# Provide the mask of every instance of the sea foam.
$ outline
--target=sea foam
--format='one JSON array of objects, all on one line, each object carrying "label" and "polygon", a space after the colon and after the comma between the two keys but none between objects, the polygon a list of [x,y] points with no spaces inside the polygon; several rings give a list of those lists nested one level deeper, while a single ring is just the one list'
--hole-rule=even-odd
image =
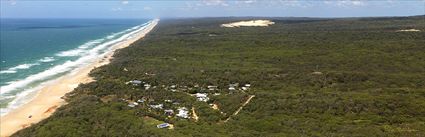
[{"label": "sea foam", "polygon": [[45,57],[41,59],[38,61],[43,62],[47,63],[45,62],[51,62],[56,60],[52,57]]},{"label": "sea foam", "polygon": [[33,66],[40,65],[39,63],[33,63],[31,64],[21,64],[14,67],[10,68],[9,69],[0,71],[0,74],[7,73],[16,73],[18,70],[23,69],[28,69]]},{"label": "sea foam", "polygon": [[146,25],[146,23],[144,24],[130,28],[120,32],[114,33],[105,37],[105,38],[95,40],[85,43],[78,47],[78,48],[65,51],[60,52],[56,54],[56,56],[65,57],[82,56],[86,55],[89,51],[83,49],[87,49],[98,44],[102,42],[106,39],[112,39],[119,35],[121,35],[128,32],[136,29],[142,26]]},{"label": "sea foam", "polygon": [[[109,50],[113,49],[111,45],[113,45],[117,43],[125,40],[132,36],[136,33],[144,30],[152,21],[149,22],[118,33],[118,35],[125,34],[115,39],[109,41],[105,41],[104,43],[99,43],[103,40],[97,40],[86,43],[94,44],[99,44],[94,46],[92,49],[88,49],[85,55],[81,57],[74,61],[68,61],[60,65],[57,65],[42,72],[29,76],[22,80],[7,82],[9,84],[1,87],[0,95],[8,97],[4,98],[0,98],[0,100],[14,98],[13,102],[9,102],[7,108],[3,108],[0,112],[2,116],[6,114],[11,110],[15,109],[31,100],[34,96],[33,95],[47,83],[52,82],[57,79],[45,81],[48,79],[60,74],[72,71],[82,66],[84,66],[95,61],[95,59],[105,55],[108,52],[104,50]],[[35,87],[29,88],[24,88],[31,84],[36,82],[42,82]],[[15,96],[10,94],[13,91],[15,91],[19,89],[23,90]],[[51,58],[42,58],[49,62]],[[30,68],[21,66],[19,68]],[[81,48],[81,45],[79,49],[87,49],[85,48]]]}]

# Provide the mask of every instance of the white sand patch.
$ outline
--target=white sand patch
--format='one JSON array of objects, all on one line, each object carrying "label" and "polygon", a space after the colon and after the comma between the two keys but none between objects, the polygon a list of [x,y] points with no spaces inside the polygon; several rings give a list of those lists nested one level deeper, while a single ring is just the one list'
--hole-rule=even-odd
[{"label": "white sand patch", "polygon": [[397,32],[419,32],[422,30],[414,29],[406,29],[402,30],[397,30]]},{"label": "white sand patch", "polygon": [[243,21],[230,23],[226,24],[222,24],[221,27],[233,27],[250,26],[254,26],[267,27],[267,26],[275,24],[275,23],[269,20],[253,20],[249,21]]},{"label": "white sand patch", "polygon": [[72,89],[77,88],[79,84],[69,84],[68,87]]}]

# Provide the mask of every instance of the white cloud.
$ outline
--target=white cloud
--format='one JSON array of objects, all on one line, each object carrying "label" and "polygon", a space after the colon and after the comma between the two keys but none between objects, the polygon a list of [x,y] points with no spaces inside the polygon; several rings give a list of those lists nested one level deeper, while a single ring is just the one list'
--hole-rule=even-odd
[{"label": "white cloud", "polygon": [[229,4],[223,0],[202,0],[203,5],[210,6],[229,6]]},{"label": "white cloud", "polygon": [[179,9],[186,10],[197,10],[200,8],[197,8],[201,5],[199,4],[200,3],[196,4],[190,2],[186,2],[184,7],[183,7]]},{"label": "white cloud", "polygon": [[344,0],[330,1],[326,0],[328,1],[324,1],[324,4],[329,5],[340,7],[358,7],[365,6],[367,5],[365,1],[361,0]]},{"label": "white cloud", "polygon": [[12,5],[16,5],[17,4],[16,0],[9,0],[9,4]]},{"label": "white cloud", "polygon": [[147,11],[152,10],[152,8],[148,6],[146,6],[142,9]]},{"label": "white cloud", "polygon": [[257,1],[255,0],[244,0],[246,1],[242,1],[247,4],[255,3]]},{"label": "white cloud", "polygon": [[129,4],[129,1],[125,0],[124,0],[121,2],[124,6],[125,5]]},{"label": "white cloud", "polygon": [[122,11],[122,8],[118,7],[119,8],[113,8],[110,10],[115,11]]},{"label": "white cloud", "polygon": [[280,0],[280,5],[282,5],[288,7],[303,7],[303,5],[297,0]]}]

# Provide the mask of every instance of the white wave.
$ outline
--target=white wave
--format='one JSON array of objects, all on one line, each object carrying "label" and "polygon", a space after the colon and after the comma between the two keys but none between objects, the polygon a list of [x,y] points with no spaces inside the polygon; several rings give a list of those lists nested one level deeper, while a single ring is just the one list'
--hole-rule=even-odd
[{"label": "white wave", "polygon": [[28,69],[33,66],[37,65],[41,65],[38,63],[35,63],[31,64],[21,64],[17,66],[10,68],[9,69],[0,71],[0,74],[7,73],[15,73],[19,70],[24,69]]},{"label": "white wave", "polygon": [[97,44],[101,43],[104,39],[96,39],[98,40],[93,40],[83,44],[84,45],[82,45],[77,48],[82,49],[86,49]]},{"label": "white wave", "polygon": [[141,25],[136,26],[121,32],[115,33],[109,36],[107,36],[107,39],[111,39],[117,36],[128,32],[139,28],[143,26],[145,26],[150,22],[146,22],[148,23],[145,23]]},{"label": "white wave", "polygon": [[[0,95],[5,94],[18,89],[21,89],[32,83],[37,82],[39,82],[51,77],[59,74],[62,73],[68,72],[74,69],[85,65],[92,62],[102,54],[101,51],[105,49],[109,46],[113,45],[121,41],[125,40],[129,37],[140,31],[144,30],[147,26],[140,26],[142,27],[138,27],[138,29],[123,35],[120,37],[116,39],[108,41],[104,43],[100,44],[93,48],[87,51],[85,55],[81,57],[74,61],[68,61],[60,65],[57,65],[42,72],[32,75],[29,76],[22,80],[17,81],[13,81],[9,84],[1,87]],[[69,52],[68,55],[74,54],[76,53]],[[81,52],[79,51],[72,51],[75,52]]]},{"label": "white wave", "polygon": [[56,56],[65,57],[81,56],[86,54],[87,52],[88,51],[84,49],[87,49],[96,45],[97,44],[101,43],[101,42],[106,39],[101,38],[103,39],[92,40],[85,43],[78,47],[78,48],[65,51],[60,52],[56,54]]},{"label": "white wave", "polygon": [[1,108],[0,111],[0,116],[3,116],[12,110],[18,108],[24,104],[27,103],[34,98],[37,90],[41,89],[44,84],[40,84],[40,85],[34,88],[28,89],[21,92],[15,96],[7,96],[10,98],[15,98],[10,102],[9,102],[6,108]]},{"label": "white wave", "polygon": [[84,54],[82,53],[86,53],[86,51],[82,49],[71,49],[73,50],[64,51],[57,54],[56,55],[56,56],[65,57],[80,56]]},{"label": "white wave", "polygon": [[37,63],[33,63],[35,64],[22,64],[12,68],[9,68],[14,70],[21,69],[27,69],[33,66],[38,65],[40,64]]},{"label": "white wave", "polygon": [[[87,42],[75,49],[64,51],[61,52],[56,54],[56,56],[64,57],[81,56],[86,55],[88,51],[83,49],[88,49],[88,48],[100,43],[104,40],[105,40],[105,38],[101,39],[100,39]],[[117,36],[139,28],[146,25],[146,22],[145,24],[139,25],[126,30],[120,32],[114,33],[108,36],[106,36],[106,40],[107,39],[111,39]]]},{"label": "white wave", "polygon": [[0,74],[9,73],[16,73],[18,71],[14,70],[2,70],[1,72],[0,70]]},{"label": "white wave", "polygon": [[10,99],[16,97],[13,95],[3,95],[1,96],[0,97],[0,101],[3,100]]},{"label": "white wave", "polygon": [[56,60],[52,57],[45,57],[39,60],[41,62],[51,62]]},{"label": "white wave", "polygon": [[[23,89],[25,87],[29,84],[36,81],[40,81],[49,77],[65,72],[73,72],[78,70],[78,68],[82,67],[91,62],[96,61],[95,59],[102,57],[108,53],[109,51],[101,52],[105,50],[109,50],[113,49],[111,45],[115,45],[118,42],[125,40],[129,37],[131,37],[136,33],[145,29],[146,27],[137,27],[140,28],[136,30],[122,36],[114,40],[109,41],[99,45],[89,51],[87,55],[80,58],[74,61],[68,61],[63,64],[53,67],[47,70],[34,75],[29,76],[23,80],[11,82],[9,85],[1,87],[0,95],[9,95],[8,92],[18,89],[22,89],[24,90],[20,92],[15,96],[11,96],[7,98],[14,98],[12,102],[9,102],[7,108],[0,109],[1,116],[5,115],[12,110],[18,108],[24,104],[30,102],[36,94],[38,90],[42,88],[46,84],[56,81],[57,79],[42,82],[42,83],[35,87],[32,87],[28,89]],[[151,25],[152,21],[147,24]]]}]

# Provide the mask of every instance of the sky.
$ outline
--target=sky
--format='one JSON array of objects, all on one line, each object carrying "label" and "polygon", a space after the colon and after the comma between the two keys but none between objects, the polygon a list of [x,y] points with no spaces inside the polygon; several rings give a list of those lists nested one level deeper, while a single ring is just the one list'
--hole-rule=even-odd
[{"label": "sky", "polygon": [[425,0],[143,0],[90,0],[86,1],[56,0],[0,0],[0,18],[156,18],[179,17],[212,17],[235,16],[257,16],[280,17],[359,17],[382,16],[400,16],[425,15]]}]

